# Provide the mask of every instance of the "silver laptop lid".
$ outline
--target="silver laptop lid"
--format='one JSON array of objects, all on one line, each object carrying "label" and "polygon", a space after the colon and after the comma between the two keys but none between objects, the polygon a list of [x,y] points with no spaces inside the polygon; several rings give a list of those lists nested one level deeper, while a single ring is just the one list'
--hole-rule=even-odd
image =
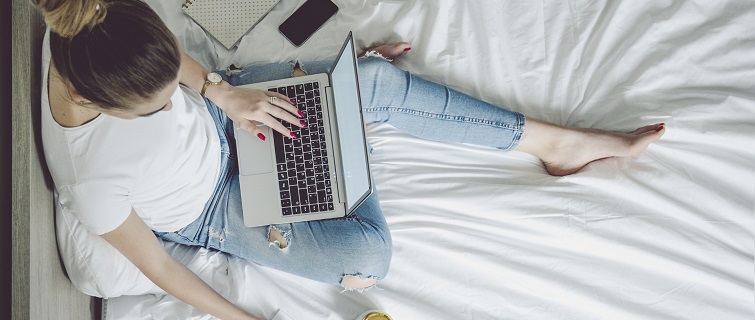
[{"label": "silver laptop lid", "polygon": [[337,178],[345,188],[346,206],[346,211],[350,212],[363,202],[372,191],[372,187],[364,125],[361,100],[358,83],[358,74],[357,63],[352,34],[350,31],[348,37],[334,63],[329,74],[332,86],[338,140],[342,159],[342,169],[341,176]]}]

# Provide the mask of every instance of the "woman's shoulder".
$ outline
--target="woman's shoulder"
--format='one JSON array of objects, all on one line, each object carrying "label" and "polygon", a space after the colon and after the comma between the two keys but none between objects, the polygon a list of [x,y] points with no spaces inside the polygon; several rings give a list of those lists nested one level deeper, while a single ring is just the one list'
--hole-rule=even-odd
[{"label": "woman's shoulder", "polygon": [[42,67],[44,73],[42,76],[43,83],[42,102],[42,108],[48,108],[54,121],[60,126],[66,128],[72,128],[81,126],[95,119],[100,113],[96,111],[78,106],[72,105],[71,102],[63,97],[64,92],[67,88],[58,74],[57,70],[52,62],[49,44],[49,27],[45,33],[42,46],[43,50],[42,55]]},{"label": "woman's shoulder", "polygon": [[62,127],[67,128],[72,128],[79,127],[90,122],[99,116],[101,112],[79,106],[73,104],[61,95],[61,90],[65,90],[64,85],[56,75],[54,66],[51,63],[48,83],[49,107],[53,120]]},{"label": "woman's shoulder", "polygon": [[63,109],[59,108],[55,108],[51,106],[51,111],[54,119],[56,123],[65,128],[70,128],[79,127],[88,123],[97,118],[100,114],[99,112],[95,112],[91,110],[70,109],[68,108]]}]

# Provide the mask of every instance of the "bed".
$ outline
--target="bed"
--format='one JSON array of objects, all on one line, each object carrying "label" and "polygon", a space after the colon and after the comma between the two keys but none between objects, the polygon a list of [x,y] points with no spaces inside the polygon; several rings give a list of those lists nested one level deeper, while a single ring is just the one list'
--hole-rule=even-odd
[{"label": "bed", "polygon": [[[399,67],[490,102],[562,125],[628,131],[642,125],[665,121],[668,133],[638,158],[603,159],[566,178],[549,176],[537,158],[517,151],[507,153],[483,147],[422,141],[384,124],[368,125],[368,141],[372,147],[371,163],[381,204],[393,236],[394,254],[389,274],[376,289],[361,294],[310,281],[206,250],[165,244],[168,251],[191,268],[227,298],[260,317],[270,319],[280,309],[295,319],[353,319],[366,310],[379,309],[398,319],[752,319],[754,314],[755,132],[755,1],[504,1],[492,0],[386,1],[335,0],[341,11],[299,49],[292,46],[277,32],[277,25],[295,10],[304,0],[283,0],[231,51],[216,43],[180,11],[181,0],[161,1],[148,1],[177,36],[183,48],[208,68],[217,70],[263,62],[306,61],[334,57],[349,29],[354,31],[359,49],[388,42],[409,41],[413,49],[395,62]],[[147,294],[106,299],[103,305],[103,319],[213,319],[168,295]]]}]

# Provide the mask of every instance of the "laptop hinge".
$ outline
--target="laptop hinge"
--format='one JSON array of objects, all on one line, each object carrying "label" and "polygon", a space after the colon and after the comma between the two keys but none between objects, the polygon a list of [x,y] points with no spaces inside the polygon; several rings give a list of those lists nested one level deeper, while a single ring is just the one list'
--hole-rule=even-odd
[{"label": "laptop hinge", "polygon": [[328,100],[328,104],[329,108],[328,111],[330,122],[330,143],[333,156],[331,160],[335,161],[335,175],[331,177],[332,181],[337,187],[337,191],[338,201],[341,202],[346,203],[346,201],[345,180],[340,180],[343,175],[343,171],[342,156],[340,148],[338,126],[338,121],[335,109],[336,108],[334,98],[333,91],[331,86],[327,86],[325,89],[325,93]]}]

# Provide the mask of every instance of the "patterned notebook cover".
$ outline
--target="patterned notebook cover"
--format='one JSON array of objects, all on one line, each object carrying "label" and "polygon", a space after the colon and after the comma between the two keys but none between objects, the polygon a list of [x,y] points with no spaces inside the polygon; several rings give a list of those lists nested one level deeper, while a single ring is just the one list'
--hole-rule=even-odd
[{"label": "patterned notebook cover", "polygon": [[232,47],[272,9],[279,0],[187,0],[182,6],[182,10],[198,24],[215,38],[221,42],[228,50]]}]

